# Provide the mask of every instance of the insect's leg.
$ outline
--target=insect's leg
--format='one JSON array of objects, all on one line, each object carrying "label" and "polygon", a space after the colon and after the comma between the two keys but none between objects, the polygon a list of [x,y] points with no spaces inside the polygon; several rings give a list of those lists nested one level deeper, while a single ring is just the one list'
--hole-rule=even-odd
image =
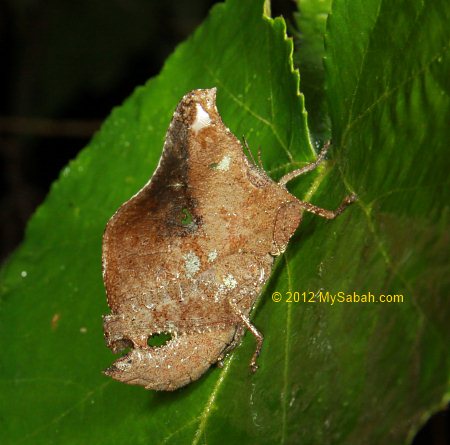
[{"label": "insect's leg", "polygon": [[237,328],[234,336],[231,342],[221,354],[218,359],[217,362],[217,366],[220,368],[224,367],[223,366],[223,361],[228,352],[233,350],[236,346],[238,346],[244,333],[245,329],[244,325],[239,324]]},{"label": "insect's leg", "polygon": [[245,137],[246,136],[242,136],[243,144],[249,154],[250,157],[254,165],[259,167],[262,170],[264,170],[264,167],[262,161],[261,148],[259,145],[258,150],[258,164],[257,164],[252,152]]},{"label": "insect's leg", "polygon": [[334,219],[339,215],[352,203],[357,200],[356,194],[352,194],[345,197],[337,209],[333,210],[329,210],[321,208],[312,204],[308,202],[303,201],[299,201],[301,207],[305,210],[312,213],[327,219]]},{"label": "insect's leg", "polygon": [[317,158],[314,162],[310,163],[299,169],[294,170],[288,173],[281,178],[278,182],[280,185],[284,185],[288,182],[303,174],[313,170],[323,161],[331,145],[330,140],[324,144],[324,145]]},{"label": "insect's leg", "polygon": [[250,362],[250,367],[253,373],[257,371],[258,367],[256,361],[260,353],[262,346],[264,337],[263,336],[250,321],[247,316],[246,317],[238,307],[233,299],[230,299],[230,305],[234,312],[237,317],[248,330],[252,333],[256,340],[257,345],[254,353]]}]

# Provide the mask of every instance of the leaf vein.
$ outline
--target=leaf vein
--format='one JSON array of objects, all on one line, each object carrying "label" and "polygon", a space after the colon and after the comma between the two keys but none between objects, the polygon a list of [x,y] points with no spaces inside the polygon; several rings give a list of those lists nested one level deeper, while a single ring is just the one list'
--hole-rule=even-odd
[{"label": "leaf vein", "polygon": [[450,41],[444,46],[443,46],[441,51],[436,54],[433,58],[420,69],[414,72],[409,76],[399,83],[390,89],[385,91],[370,105],[350,122],[347,125],[342,138],[342,145],[344,145],[348,135],[353,127],[367,115],[379,104],[390,97],[401,88],[428,70],[432,64],[436,62],[450,47]]},{"label": "leaf vein", "polygon": [[233,359],[233,355],[231,355],[224,365],[221,372],[219,377],[203,410],[203,411],[199,417],[200,422],[192,443],[193,445],[197,445],[201,437],[205,430],[207,422],[210,416],[215,401],[221,387],[230,368]]},{"label": "leaf vein", "polygon": [[60,421],[78,407],[84,403],[97,392],[104,390],[105,387],[111,384],[112,381],[108,381],[100,386],[90,391],[81,399],[69,408],[45,424],[40,426],[36,429],[22,438],[18,443],[23,442],[30,438],[35,436],[42,431],[51,425]]},{"label": "leaf vein", "polygon": [[279,134],[272,122],[271,122],[254,111],[245,103],[233,94],[220,80],[211,70],[207,65],[203,68],[205,68],[213,78],[215,83],[220,86],[221,89],[228,94],[231,99],[235,102],[243,109],[258,120],[268,126],[271,130],[276,139],[285,152],[291,162],[293,160],[293,156]]}]

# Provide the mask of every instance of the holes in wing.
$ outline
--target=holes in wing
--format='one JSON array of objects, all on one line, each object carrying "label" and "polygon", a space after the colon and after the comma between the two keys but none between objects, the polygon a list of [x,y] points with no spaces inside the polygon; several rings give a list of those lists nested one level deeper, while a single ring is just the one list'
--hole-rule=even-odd
[{"label": "holes in wing", "polygon": [[160,347],[165,345],[172,339],[172,335],[170,333],[166,332],[161,332],[163,333],[154,334],[148,337],[147,342],[148,346],[153,347]]}]

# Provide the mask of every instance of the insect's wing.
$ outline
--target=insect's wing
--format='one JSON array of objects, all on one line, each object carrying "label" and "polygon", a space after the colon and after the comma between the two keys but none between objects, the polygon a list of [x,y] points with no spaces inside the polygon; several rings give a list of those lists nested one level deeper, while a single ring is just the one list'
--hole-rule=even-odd
[{"label": "insect's wing", "polygon": [[[135,348],[107,371],[115,379],[159,389],[172,389],[183,385],[202,374],[228,347],[236,333],[237,319],[230,311],[228,299],[236,295],[242,312],[248,313],[270,272],[274,239],[274,229],[280,207],[296,199],[275,183],[261,170],[249,163],[238,140],[223,123],[216,108],[215,89],[191,91],[179,103],[167,133],[161,160],[149,183],[119,209],[109,222],[104,234],[103,251],[104,279],[112,315],[105,319],[105,334],[109,346],[114,350],[129,343]],[[147,346],[147,338],[158,332],[169,332],[175,337],[160,349]]]},{"label": "insect's wing", "polygon": [[208,332],[184,334],[173,339],[163,346],[146,350],[134,349],[124,357],[115,361],[113,365],[104,372],[110,376],[116,380],[126,383],[140,385],[152,390],[174,390],[198,379],[221,355],[233,339],[235,332],[233,326],[225,329],[214,329]]}]

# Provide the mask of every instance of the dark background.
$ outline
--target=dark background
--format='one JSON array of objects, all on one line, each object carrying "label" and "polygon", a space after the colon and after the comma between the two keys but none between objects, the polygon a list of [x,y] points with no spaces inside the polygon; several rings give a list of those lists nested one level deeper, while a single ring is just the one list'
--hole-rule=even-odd
[{"label": "dark background", "polygon": [[[22,239],[26,222],[36,208],[44,199],[52,182],[56,179],[64,165],[82,149],[113,107],[121,104],[132,92],[134,88],[159,72],[165,60],[179,42],[183,41],[205,18],[210,8],[216,1],[208,0],[0,0],[0,92],[0,262],[4,261]],[[445,445],[450,443],[450,416],[448,410],[434,416],[417,435],[413,445]],[[272,5],[273,16],[282,14],[293,27],[294,21],[292,15],[296,10],[296,2],[289,0],[273,0]]]}]

